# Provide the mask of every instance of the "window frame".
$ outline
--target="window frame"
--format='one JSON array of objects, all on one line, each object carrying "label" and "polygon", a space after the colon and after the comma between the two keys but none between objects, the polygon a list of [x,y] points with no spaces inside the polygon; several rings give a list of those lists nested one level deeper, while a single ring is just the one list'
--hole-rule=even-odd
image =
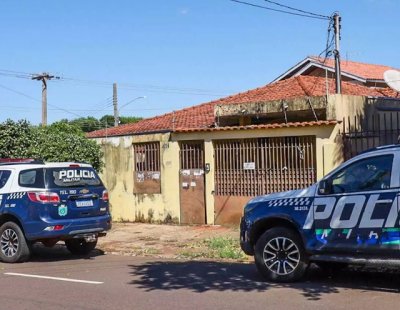
[{"label": "window frame", "polygon": [[[151,141],[149,142],[145,142],[133,143],[132,147],[133,161],[133,175],[134,179],[133,194],[157,194],[161,193],[161,141]],[[137,160],[141,157],[143,158],[139,161]]]},{"label": "window frame", "polygon": [[[338,195],[358,193],[371,192],[386,190],[392,190],[398,187],[393,183],[393,168],[396,161],[396,156],[392,153],[381,154],[372,156],[364,157],[350,162],[346,165],[334,171],[328,175],[326,179],[330,180],[331,185],[332,187],[332,191],[329,195]],[[384,157],[391,157],[390,176],[389,181],[389,187],[385,188],[373,189],[359,189],[352,191],[334,192],[333,188],[334,186],[333,182],[335,177],[340,174],[345,170],[349,169],[350,167],[358,164],[363,161],[372,160],[377,158],[381,158]]]},{"label": "window frame", "polygon": [[[9,181],[11,176],[12,172],[11,170],[3,169],[1,169],[0,172],[0,189],[3,189]],[[6,181],[4,183],[2,182],[3,174],[4,172],[8,172],[8,175]]]},{"label": "window frame", "polygon": [[[31,168],[33,169],[28,169],[20,170],[18,173],[18,184],[20,187],[31,188],[37,188],[44,189],[46,188],[45,175],[44,168]],[[35,182],[32,184],[25,184],[21,183],[21,174],[24,173],[30,172],[32,171],[36,171]],[[38,183],[37,177],[41,178],[40,182]]]}]

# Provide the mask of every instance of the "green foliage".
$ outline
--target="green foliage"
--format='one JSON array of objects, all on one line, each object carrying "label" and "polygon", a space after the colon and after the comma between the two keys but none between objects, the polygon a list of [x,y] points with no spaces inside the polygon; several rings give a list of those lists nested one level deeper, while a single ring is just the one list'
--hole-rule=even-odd
[{"label": "green foliage", "polygon": [[182,257],[189,258],[202,258],[221,259],[225,259],[244,260],[246,257],[244,253],[240,250],[239,240],[233,238],[225,237],[214,237],[212,238],[203,240],[186,246],[184,250],[180,253]]},{"label": "green foliage", "polygon": [[120,124],[136,123],[137,122],[143,119],[142,117],[132,117],[120,116]]},{"label": "green foliage", "polygon": [[[104,127],[106,123],[108,127],[114,127],[114,116],[112,115],[105,115],[99,119],[99,121]],[[134,123],[139,121],[143,119],[144,118],[138,117],[132,117],[120,116],[119,118],[120,122],[119,124],[121,125],[130,123]]]},{"label": "green foliage", "polygon": [[67,123],[78,127],[84,132],[90,132],[96,130],[101,129],[105,126],[104,125],[100,123],[98,119],[94,117],[83,117],[72,120],[62,120],[63,123]]},{"label": "green foliage", "polygon": [[107,124],[108,129],[110,127],[114,127],[114,116],[110,115],[105,115],[103,116],[99,119],[99,121],[102,125],[103,124],[104,128],[103,126],[104,129]]},{"label": "green foliage", "polygon": [[215,238],[208,239],[204,241],[211,251],[213,257],[219,258],[223,258],[238,259],[244,258],[244,253],[241,251],[238,240],[232,238],[222,237],[213,237]]},{"label": "green foliage", "polygon": [[34,127],[24,120],[16,122],[8,120],[0,124],[0,157],[5,158],[33,158],[42,159],[46,161],[77,161],[90,163],[96,170],[100,171],[103,166],[102,159],[103,155],[99,146],[95,141],[85,138],[84,134],[78,126],[67,123],[63,121],[54,123],[46,127]]},{"label": "green foliage", "polygon": [[[114,116],[110,115],[105,115],[99,119],[91,116],[87,117],[83,117],[71,120],[64,119],[60,122],[76,126],[80,128],[84,132],[89,132],[100,129],[114,127]],[[120,124],[135,123],[143,119],[139,117],[130,117],[120,116]]]},{"label": "green foliage", "polygon": [[29,149],[32,144],[33,138],[33,133],[30,124],[25,120],[21,120],[17,122],[8,119],[4,122],[0,124],[0,158],[29,158],[31,155]]}]

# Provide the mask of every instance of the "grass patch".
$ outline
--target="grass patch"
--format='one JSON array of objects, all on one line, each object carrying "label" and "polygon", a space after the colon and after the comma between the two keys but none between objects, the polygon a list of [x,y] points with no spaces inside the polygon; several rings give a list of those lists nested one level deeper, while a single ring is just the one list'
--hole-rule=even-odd
[{"label": "grass patch", "polygon": [[196,258],[228,259],[242,260],[246,258],[246,255],[242,251],[240,247],[239,240],[233,238],[225,237],[212,237],[214,238],[207,239],[200,241],[196,242],[185,247],[185,250],[180,253],[183,257],[195,259]]}]

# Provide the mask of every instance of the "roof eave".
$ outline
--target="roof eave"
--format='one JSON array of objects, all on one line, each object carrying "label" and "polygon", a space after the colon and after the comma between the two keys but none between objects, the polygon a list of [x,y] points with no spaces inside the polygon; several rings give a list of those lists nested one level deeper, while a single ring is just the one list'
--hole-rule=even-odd
[{"label": "roof eave", "polygon": [[270,82],[273,83],[277,82],[283,79],[284,77],[293,76],[293,74],[292,73],[296,71],[298,68],[302,66],[306,63],[313,60],[311,59],[313,58],[308,57],[298,63],[294,66],[292,67],[288,70],[276,78],[272,81]]},{"label": "roof eave", "polygon": [[153,134],[157,134],[170,133],[173,131],[168,129],[169,130],[157,130],[145,132],[138,132],[119,134],[115,134],[104,136],[88,137],[88,139],[108,138],[118,137],[129,136],[135,136]]},{"label": "roof eave", "polygon": [[[271,83],[274,83],[284,79],[285,78],[287,78],[300,75],[313,66],[316,67],[332,72],[336,72],[335,71],[332,67],[324,65],[312,58],[309,57],[300,62],[290,69],[272,81]],[[355,80],[359,81],[363,83],[370,82],[382,82],[382,80],[371,80],[349,73],[345,71],[342,71],[342,75]],[[305,63],[310,62],[307,64]],[[305,66],[302,68],[300,67]]]}]

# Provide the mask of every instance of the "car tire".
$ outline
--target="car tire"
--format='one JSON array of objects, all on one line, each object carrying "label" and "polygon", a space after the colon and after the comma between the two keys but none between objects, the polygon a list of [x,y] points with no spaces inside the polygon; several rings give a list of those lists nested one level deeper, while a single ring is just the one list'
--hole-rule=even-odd
[{"label": "car tire", "polygon": [[96,241],[90,242],[85,241],[85,239],[81,238],[77,239],[73,239],[65,240],[65,244],[67,248],[71,253],[71,254],[78,255],[84,255],[88,254],[93,250],[94,250],[97,244],[97,238]]},{"label": "car tire", "polygon": [[283,227],[276,227],[268,230],[257,240],[255,248],[255,263],[260,273],[268,280],[276,282],[292,282],[300,280],[305,274],[309,265],[309,260],[304,248],[303,242],[298,234],[293,230]]},{"label": "car tire", "polygon": [[6,263],[19,263],[24,262],[28,260],[30,256],[30,249],[27,242],[23,232],[19,225],[14,222],[9,221],[1,225],[0,230],[0,260]]}]

